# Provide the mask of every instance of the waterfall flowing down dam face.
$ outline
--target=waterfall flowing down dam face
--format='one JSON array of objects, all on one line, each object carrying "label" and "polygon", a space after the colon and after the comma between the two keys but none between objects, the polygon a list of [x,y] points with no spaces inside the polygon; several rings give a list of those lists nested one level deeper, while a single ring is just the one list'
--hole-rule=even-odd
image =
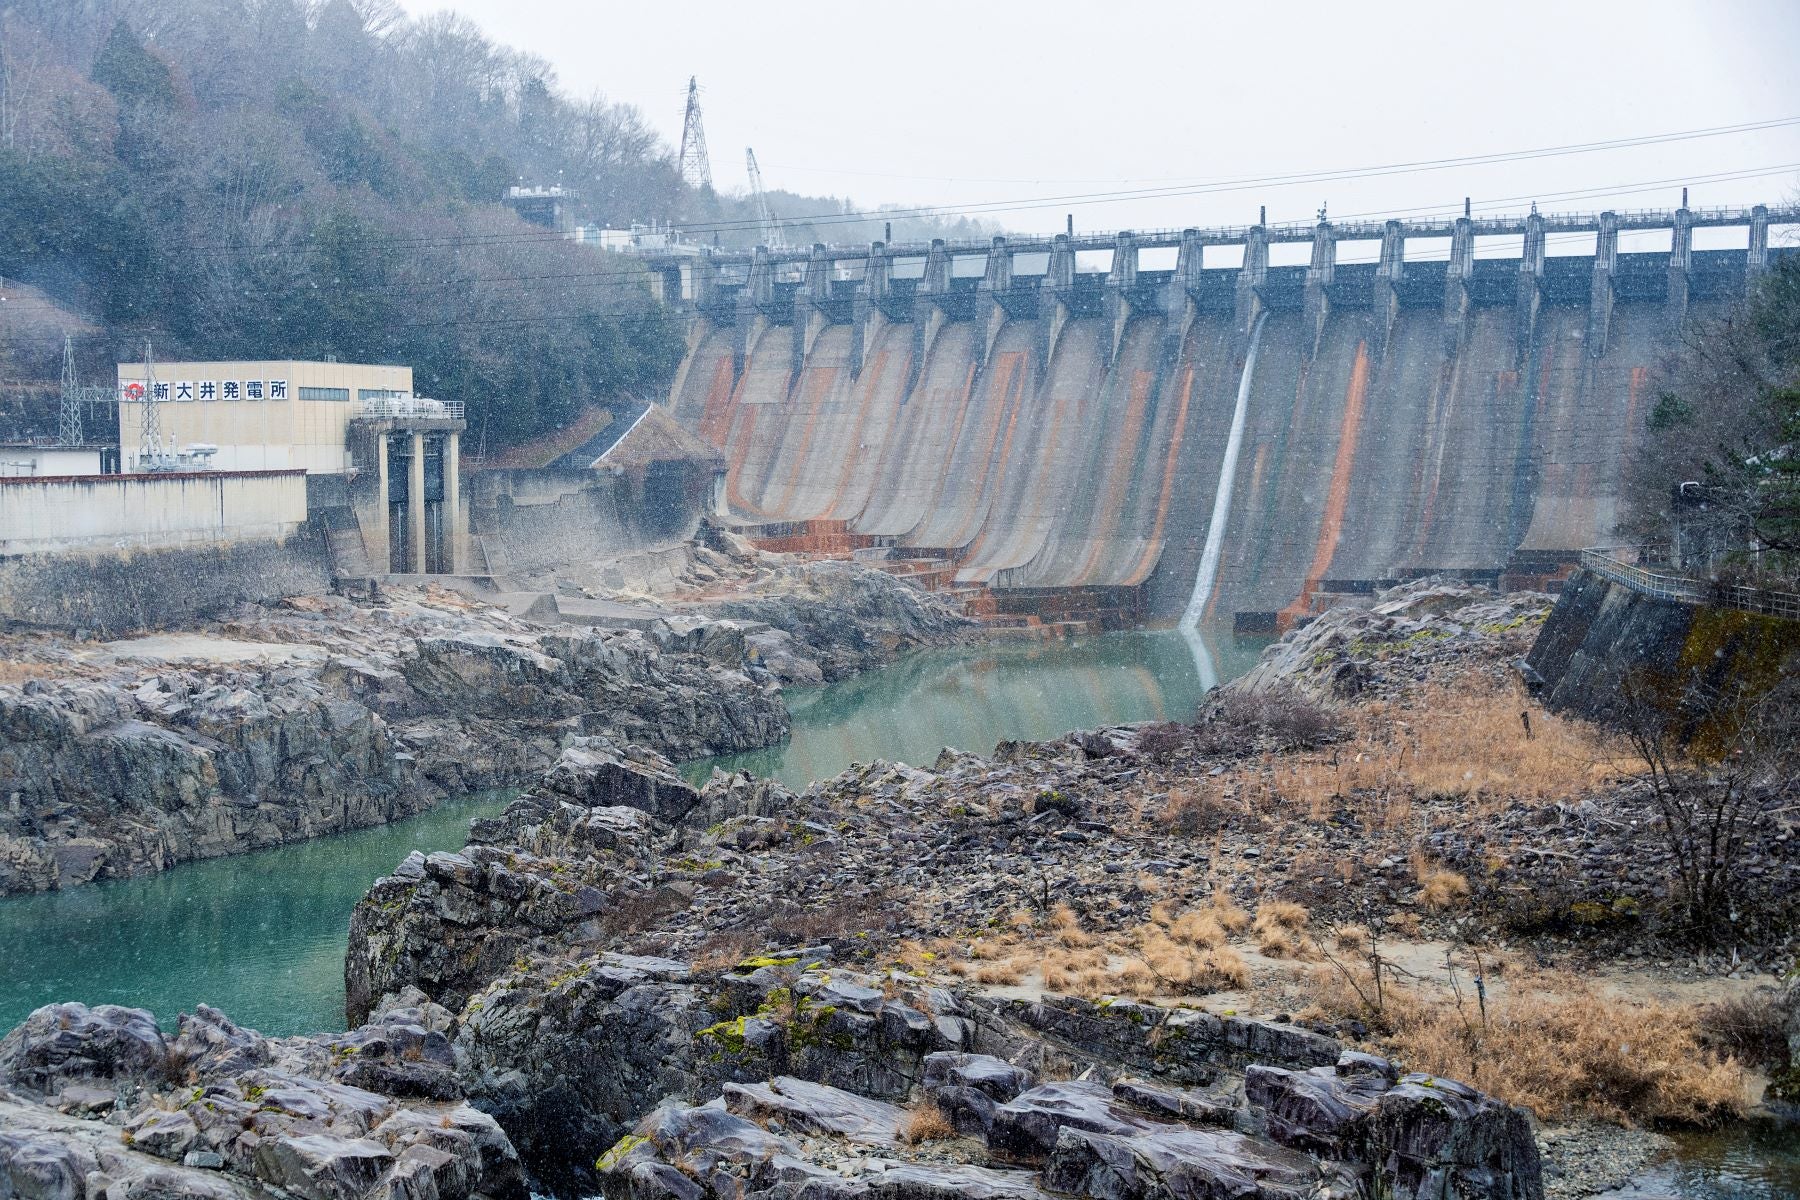
[{"label": "waterfall flowing down dam face", "polygon": [[[1624,470],[1659,355],[1685,319],[1738,296],[1771,254],[1758,210],[1733,218],[1752,226],[1751,251],[1691,250],[1692,225],[1729,219],[1667,213],[1676,253],[1618,253],[1618,218],[1592,218],[1597,247],[1589,257],[1545,257],[1544,229],[1578,228],[1573,218],[1473,222],[1183,233],[1174,271],[1140,271],[1132,236],[978,248],[881,248],[682,261],[655,268],[691,317],[690,351],[670,397],[675,415],[723,450],[728,466],[725,519],[743,526],[825,521],[855,543],[943,563],[958,585],[1029,599],[1077,588],[1141,619],[1274,630],[1307,613],[1325,594],[1364,591],[1439,570],[1486,582],[1541,583],[1615,532]],[[1268,241],[1313,241],[1312,267],[1268,266]],[[1451,262],[1406,260],[1407,234],[1451,238]],[[1381,238],[1381,263],[1334,264],[1338,241]],[[1519,233],[1525,246],[1511,258],[1476,258],[1475,236]],[[1241,266],[1206,267],[1203,247],[1234,240],[1245,245]],[[1104,276],[1076,272],[1074,252],[1107,248],[1115,261]],[[1014,275],[1014,256],[1050,260],[1042,275]],[[955,269],[979,254],[988,265],[982,280]]]}]

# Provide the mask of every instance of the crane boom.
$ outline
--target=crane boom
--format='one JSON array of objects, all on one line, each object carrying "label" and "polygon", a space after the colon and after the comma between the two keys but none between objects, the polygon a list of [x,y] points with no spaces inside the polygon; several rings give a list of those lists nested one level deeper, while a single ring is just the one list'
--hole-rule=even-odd
[{"label": "crane boom", "polygon": [[786,245],[780,226],[770,210],[760,171],[752,148],[746,148],[746,164],[749,183],[757,214],[761,243],[771,249],[782,248]]}]

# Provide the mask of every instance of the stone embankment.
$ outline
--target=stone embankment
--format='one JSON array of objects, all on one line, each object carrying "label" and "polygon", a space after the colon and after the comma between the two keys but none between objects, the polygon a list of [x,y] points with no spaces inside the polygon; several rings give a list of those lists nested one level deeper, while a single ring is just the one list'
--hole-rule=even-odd
[{"label": "stone embankment", "polygon": [[608,629],[533,622],[449,593],[397,588],[376,601],[300,598],[200,630],[99,646],[25,634],[5,639],[0,688],[0,894],[58,888],[380,823],[422,811],[444,795],[525,784],[547,769],[573,738],[599,737],[681,759],[767,746],[787,733],[779,683],[876,664],[908,648],[955,640],[964,623],[939,602],[872,570],[821,563],[760,581],[756,620],[717,617],[702,607],[669,613],[645,629]]}]

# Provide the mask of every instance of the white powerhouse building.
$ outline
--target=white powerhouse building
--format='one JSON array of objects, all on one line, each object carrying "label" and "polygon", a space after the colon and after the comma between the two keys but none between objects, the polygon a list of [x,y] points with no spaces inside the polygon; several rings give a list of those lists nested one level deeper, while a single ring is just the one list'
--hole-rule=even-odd
[{"label": "white powerhouse building", "polygon": [[[463,406],[415,397],[411,367],[287,360],[156,363],[152,383],[142,362],[118,364],[121,467],[129,474],[167,466],[167,455],[181,455],[193,447],[206,447],[205,466],[219,472],[305,471],[310,477],[336,476],[357,510],[363,550],[374,570],[401,573],[455,573],[466,537],[458,476]],[[153,389],[160,444],[147,459],[143,426],[147,409],[145,392]]]}]

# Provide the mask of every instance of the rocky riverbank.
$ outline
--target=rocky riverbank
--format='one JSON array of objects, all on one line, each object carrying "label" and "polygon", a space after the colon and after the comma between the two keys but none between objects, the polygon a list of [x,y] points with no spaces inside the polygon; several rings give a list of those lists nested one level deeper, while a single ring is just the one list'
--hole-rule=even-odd
[{"label": "rocky riverbank", "polygon": [[[114,1053],[106,1029],[147,1027],[149,1014],[50,1007],[0,1045],[0,1104],[24,1135],[0,1134],[0,1176],[112,1181],[206,1170],[218,1196],[270,1185],[318,1197],[436,1194],[511,1196],[511,1189],[649,1200],[724,1197],[1308,1197],[1509,1200],[1582,1196],[1624,1179],[1658,1146],[1616,1125],[1729,1118],[1754,1097],[1733,1048],[1800,1022],[1794,999],[1760,994],[1754,966],[1792,963],[1792,924],[1748,922],[1731,959],[1693,955],[1657,919],[1668,885],[1646,835],[1632,768],[1604,732],[1542,711],[1513,672],[1549,601],[1427,582],[1327,616],[1272,647],[1257,671],[1188,724],[1107,729],[912,765],[871,763],[798,793],[739,774],[691,787],[642,739],[572,731],[549,770],[498,817],[475,822],[462,852],[409,856],[354,912],[346,971],[350,1034],[254,1043],[209,1010],[184,1020],[171,1057]],[[1779,805],[1755,815],[1759,905],[1793,899],[1792,816]],[[404,1140],[422,1113],[496,1147],[489,1158]],[[1697,998],[1732,1001],[1740,1028],[1701,1019]],[[467,1123],[490,1116],[508,1150]]]},{"label": "rocky riverbank", "polygon": [[874,571],[836,563],[789,567],[750,558],[737,568],[757,594],[757,618],[722,617],[701,603],[668,610],[642,628],[596,628],[527,619],[438,589],[395,588],[376,598],[299,598],[205,627],[103,645],[32,634],[0,638],[0,894],[64,887],[389,821],[424,810],[444,795],[530,783],[577,737],[599,737],[681,759],[769,746],[787,733],[780,684],[873,665],[916,646],[942,644],[961,636],[966,624],[941,603]]},{"label": "rocky riverbank", "polygon": [[[721,775],[693,790],[653,757],[596,744],[571,749],[545,783],[475,830],[464,853],[415,858],[375,886],[354,916],[347,977],[353,1019],[396,990],[414,986],[460,1013],[482,1081],[477,1090],[543,1176],[584,1169],[566,1147],[620,1137],[636,1187],[695,1173],[715,1132],[663,1125],[620,1097],[668,1091],[730,1113],[753,1112],[718,1080],[657,1075],[677,1041],[633,987],[599,1007],[577,986],[619,952],[682,964],[688,986],[712,964],[784,964],[785,1004],[804,993],[810,963],[828,978],[855,971],[873,988],[935,987],[966,1006],[1044,1005],[1127,1012],[1126,999],[1149,1002],[1152,1025],[1174,1008],[1297,1028],[1340,1045],[1395,1044],[1421,1061],[1459,1061],[1537,1103],[1548,1121],[1608,1113],[1681,1121],[1734,1110],[1746,1080],[1675,1001],[1685,979],[1730,974],[1710,996],[1752,996],[1754,964],[1788,961],[1792,928],[1771,922],[1725,962],[1679,950],[1650,919],[1669,883],[1645,842],[1643,799],[1605,734],[1536,709],[1513,671],[1549,606],[1548,598],[1427,583],[1327,617],[1272,648],[1260,668],[1193,725],[1095,730],[1046,743],[1002,744],[991,757],[946,752],[928,767],[870,763],[796,795],[766,781]],[[1424,1016],[1480,976],[1492,1019],[1517,1024],[1518,1054],[1566,1058],[1579,1013],[1625,1022],[1694,1056],[1690,1094],[1654,1112],[1626,1080],[1644,1069],[1620,1040],[1583,1068],[1594,1084],[1507,1079],[1499,1065],[1428,1045],[1446,1027]],[[1646,1149],[1630,1141],[1551,1166],[1554,1196],[1633,1170]],[[1796,875],[1780,811],[1768,812],[1751,862],[1772,901],[1792,899]],[[1373,960],[1408,1000],[1411,1033],[1350,995]],[[693,1019],[755,1045],[766,994],[751,1007],[709,999]],[[1234,1128],[1269,1129],[1245,1077],[1231,1091]],[[846,1088],[893,1104],[917,1090],[871,1088],[861,1066]],[[645,1037],[657,1045],[654,1057],[621,1062],[614,1046]],[[963,1149],[961,1163],[1003,1163],[991,1138],[984,1153]],[[1046,1159],[1050,1174],[1005,1184],[1033,1188],[1065,1176]],[[1295,689],[1333,701],[1329,709],[1299,705]],[[1586,981],[1546,970],[1583,963]],[[1541,1026],[1516,1016],[1520,1009],[1550,1014]],[[833,1083],[822,1066],[798,1074]]]}]

